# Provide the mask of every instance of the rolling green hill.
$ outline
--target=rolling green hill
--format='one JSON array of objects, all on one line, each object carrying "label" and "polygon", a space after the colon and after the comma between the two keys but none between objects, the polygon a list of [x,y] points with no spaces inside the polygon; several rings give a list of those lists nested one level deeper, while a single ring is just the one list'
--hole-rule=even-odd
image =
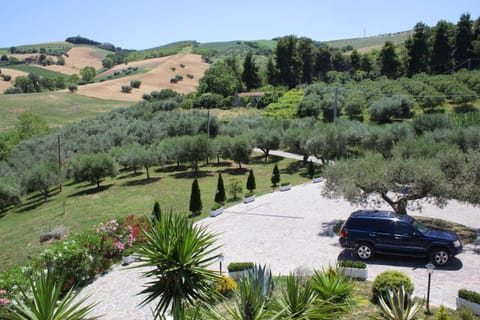
[{"label": "rolling green hill", "polygon": [[411,30],[407,31],[399,32],[395,33],[373,36],[358,38],[347,39],[328,41],[324,42],[334,48],[343,48],[347,46],[351,46],[356,49],[368,48],[378,46],[383,46],[386,41],[394,42],[392,43],[396,44],[400,44],[407,40],[409,35],[414,31]]},{"label": "rolling green hill", "polygon": [[63,125],[66,123],[78,121],[82,119],[94,116],[97,114],[109,111],[113,109],[131,105],[131,102],[107,100],[97,99],[70,93],[69,92],[47,92],[31,94],[25,94],[3,95],[0,101],[0,132],[11,129],[14,125],[16,119],[19,113],[29,111],[40,116],[46,120],[49,127],[55,127]]}]

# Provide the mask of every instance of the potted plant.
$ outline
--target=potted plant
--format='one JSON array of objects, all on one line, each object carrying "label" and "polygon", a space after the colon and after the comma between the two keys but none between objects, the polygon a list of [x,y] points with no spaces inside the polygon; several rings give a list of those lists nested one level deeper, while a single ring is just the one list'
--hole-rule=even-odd
[{"label": "potted plant", "polygon": [[280,191],[285,191],[290,190],[292,186],[291,186],[290,182],[282,182],[280,185]]},{"label": "potted plant", "polygon": [[342,260],[338,262],[338,271],[346,276],[363,280],[366,280],[368,276],[368,268],[366,263],[362,261]]},{"label": "potted plant", "polygon": [[211,217],[215,217],[222,213],[223,213],[224,209],[223,205],[220,203],[215,203],[212,207],[210,211],[210,215]]},{"label": "potted plant", "polygon": [[457,310],[461,307],[465,307],[467,308],[475,314],[480,316],[480,293],[473,291],[465,289],[460,289],[458,292],[458,295],[456,299]]},{"label": "potted plant", "polygon": [[320,176],[314,176],[312,180],[313,183],[318,183],[322,181],[322,177]]},{"label": "potted plant", "polygon": [[255,194],[253,192],[249,192],[244,195],[243,203],[247,204],[248,203],[253,202],[255,199]]},{"label": "potted plant", "polygon": [[253,269],[255,263],[251,262],[231,262],[227,267],[229,276],[235,280],[236,281],[238,281],[248,270]]}]

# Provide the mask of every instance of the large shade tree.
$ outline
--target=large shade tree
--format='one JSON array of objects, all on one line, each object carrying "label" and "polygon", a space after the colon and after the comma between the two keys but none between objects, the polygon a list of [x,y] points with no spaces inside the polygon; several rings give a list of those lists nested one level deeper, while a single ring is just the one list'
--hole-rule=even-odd
[{"label": "large shade tree", "polygon": [[[438,150],[437,145],[419,144],[411,144],[408,152],[393,152],[397,155],[387,159],[376,153],[369,153],[364,158],[343,160],[327,168],[325,172],[326,182],[324,194],[333,198],[342,197],[354,204],[371,205],[377,206],[380,199],[386,202],[396,212],[400,214],[406,214],[408,205],[414,203],[419,204],[418,200],[427,200],[440,207],[446,204],[449,199],[454,199],[475,204],[480,203],[476,185],[480,182],[480,156],[478,152],[471,151],[465,154],[455,147],[444,147],[443,150]],[[417,149],[412,152],[412,148]]]}]

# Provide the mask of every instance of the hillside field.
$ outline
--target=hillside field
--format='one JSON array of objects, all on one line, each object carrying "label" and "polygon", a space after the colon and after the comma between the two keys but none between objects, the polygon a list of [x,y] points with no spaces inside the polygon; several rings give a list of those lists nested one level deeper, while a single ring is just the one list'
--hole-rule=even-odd
[{"label": "hillside field", "polygon": [[114,109],[131,105],[129,102],[100,99],[93,98],[67,92],[47,92],[31,94],[0,95],[0,132],[14,128],[16,118],[20,113],[29,111],[41,117],[46,120],[49,127],[55,127],[63,125],[70,122],[75,122],[85,118],[91,117],[97,114],[107,112]]}]

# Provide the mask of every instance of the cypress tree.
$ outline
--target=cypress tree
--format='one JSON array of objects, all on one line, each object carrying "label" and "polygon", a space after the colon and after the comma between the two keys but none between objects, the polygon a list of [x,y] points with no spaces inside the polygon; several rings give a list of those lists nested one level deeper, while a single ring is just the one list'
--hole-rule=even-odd
[{"label": "cypress tree", "polygon": [[275,165],[273,170],[271,180],[273,188],[274,186],[275,188],[280,181],[280,173],[277,165]]},{"label": "cypress tree", "polygon": [[201,195],[197,179],[194,179],[192,186],[190,200],[190,204],[189,209],[192,214],[196,215],[200,214],[203,208],[201,199]]},{"label": "cypress tree", "polygon": [[308,167],[308,173],[309,177],[313,179],[313,178],[315,174],[315,169],[312,161],[310,161]]},{"label": "cypress tree", "polygon": [[256,189],[256,184],[255,177],[253,171],[253,169],[251,169],[248,176],[246,186],[247,190],[249,190],[251,192]]},{"label": "cypress tree", "polygon": [[220,173],[218,177],[217,186],[215,197],[214,201],[217,203],[221,203],[222,204],[226,201],[226,197],[224,184],[223,179],[221,173]]},{"label": "cypress tree", "polygon": [[448,33],[449,31],[448,23],[444,20],[440,20],[437,24],[435,29],[435,33],[433,43],[433,47],[431,56],[430,65],[432,72],[436,74],[440,74],[448,71],[451,67],[452,49],[451,47]]},{"label": "cypress tree", "polygon": [[155,201],[154,206],[152,211],[152,215],[151,217],[152,221],[159,221],[161,216],[161,211],[160,206],[158,201]]},{"label": "cypress tree", "polygon": [[466,62],[466,60],[472,57],[473,50],[472,43],[473,38],[472,27],[472,22],[470,18],[470,14],[462,14],[457,24],[457,31],[455,41],[455,49],[454,53],[455,65],[459,66]]}]

